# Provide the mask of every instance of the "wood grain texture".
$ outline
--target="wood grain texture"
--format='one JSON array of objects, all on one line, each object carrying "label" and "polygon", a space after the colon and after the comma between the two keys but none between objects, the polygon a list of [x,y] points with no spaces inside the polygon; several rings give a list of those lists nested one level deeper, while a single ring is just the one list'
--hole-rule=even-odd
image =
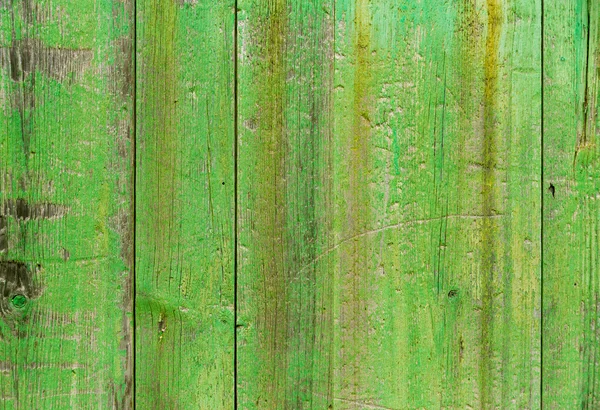
[{"label": "wood grain texture", "polygon": [[234,226],[234,10],[232,1],[186,1],[138,0],[137,5],[137,108],[136,251],[136,407],[142,409],[232,409],[234,394],[233,230]]},{"label": "wood grain texture", "polygon": [[133,84],[132,77],[133,1],[50,0],[42,1],[0,1],[0,393],[3,409],[132,408],[132,361],[131,248]]},{"label": "wood grain texture", "polygon": [[598,116],[600,21],[600,5],[594,1],[572,0],[561,2],[545,2],[544,22],[544,189],[543,334],[543,408],[552,409],[576,408],[591,409],[600,407],[600,280],[599,269],[600,165],[597,146]]},{"label": "wood grain texture", "polygon": [[281,0],[240,1],[239,48],[239,150],[238,385],[241,408],[325,408],[346,409],[379,408],[535,408],[540,406],[540,244],[541,108],[540,4],[539,0],[439,2],[340,0],[322,3]]},{"label": "wood grain texture", "polygon": [[346,205],[336,217],[339,308],[335,308],[340,335],[333,350],[337,352],[335,408],[350,409],[372,405],[390,408],[534,408],[539,406],[540,312],[540,51],[540,4],[534,1],[480,1],[455,3],[375,2],[363,1],[336,2],[336,62],[335,139],[339,155],[334,190]]},{"label": "wood grain texture", "polygon": [[238,271],[238,381],[239,409],[312,408],[326,409],[331,398],[332,330],[333,271],[326,254],[334,238],[330,235],[332,220],[331,173],[333,157],[332,145],[333,2],[328,1],[240,0],[239,4],[238,75],[239,132],[238,137],[238,224],[239,228]]}]

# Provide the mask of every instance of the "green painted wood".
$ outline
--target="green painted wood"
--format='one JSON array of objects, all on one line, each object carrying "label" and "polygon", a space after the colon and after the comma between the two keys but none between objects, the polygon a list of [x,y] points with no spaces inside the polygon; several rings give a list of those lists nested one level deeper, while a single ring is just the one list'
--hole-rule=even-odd
[{"label": "green painted wood", "polygon": [[578,408],[592,409],[600,407],[600,285],[599,266],[600,166],[597,143],[598,125],[598,107],[600,24],[600,5],[596,2],[576,0],[559,2],[545,2],[544,22],[544,158],[543,295],[543,408],[554,409]]},{"label": "green painted wood", "polygon": [[238,33],[238,245],[238,387],[239,409],[326,409],[331,400],[332,340],[333,267],[325,254],[335,238],[331,237],[333,200],[332,189],[333,138],[332,134],[334,10],[332,1],[287,1],[239,0]]},{"label": "green painted wood", "polygon": [[132,264],[132,169],[133,100],[132,77],[133,1],[52,0],[44,1],[0,1],[0,395],[3,409],[132,408],[132,300],[131,296]]},{"label": "green painted wood", "polygon": [[142,409],[227,409],[233,407],[234,387],[233,237],[234,219],[234,10],[232,1],[190,1],[137,0],[137,31],[136,244],[136,407]]},{"label": "green painted wood", "polygon": [[345,0],[322,2],[240,0],[238,55],[239,152],[238,159],[238,388],[240,408],[356,409],[361,408],[535,408],[540,406],[540,244],[541,110],[540,2],[536,0],[441,2]]}]

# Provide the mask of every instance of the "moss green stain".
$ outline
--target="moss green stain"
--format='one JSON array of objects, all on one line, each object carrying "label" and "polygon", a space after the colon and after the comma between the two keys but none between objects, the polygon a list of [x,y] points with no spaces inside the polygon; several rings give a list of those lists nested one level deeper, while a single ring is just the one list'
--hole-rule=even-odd
[{"label": "moss green stain", "polygon": [[262,182],[251,193],[255,198],[256,210],[255,218],[259,228],[255,232],[255,239],[263,252],[260,256],[260,264],[259,271],[265,284],[264,305],[264,316],[257,318],[257,322],[261,351],[263,371],[259,380],[260,398],[256,408],[277,408],[284,401],[287,379],[290,313],[288,299],[291,278],[287,277],[289,250],[286,241],[286,192],[287,188],[286,167],[287,148],[285,116],[286,106],[286,96],[285,77],[286,73],[285,50],[287,39],[287,23],[288,3],[283,0],[273,0],[267,6],[268,14],[260,17],[266,19],[256,28],[265,44],[258,52],[264,61],[264,65],[258,65],[256,75],[259,80],[258,96],[260,109],[257,114],[259,125],[256,135],[259,139],[260,145],[256,147],[259,159],[255,164],[256,175],[261,175]]},{"label": "moss green stain", "polygon": [[369,276],[372,272],[365,242],[361,236],[370,228],[370,194],[369,183],[371,178],[370,163],[373,99],[371,84],[373,76],[371,34],[372,27],[371,0],[357,0],[354,4],[354,13],[352,27],[354,31],[353,50],[355,60],[352,83],[353,96],[350,115],[352,119],[351,132],[348,142],[347,166],[348,186],[344,195],[346,204],[345,211],[343,237],[350,238],[349,243],[343,247],[340,253],[340,270],[342,285],[341,338],[342,348],[340,362],[341,396],[351,398],[360,397],[364,388],[368,382],[370,375],[365,365],[367,358],[369,321],[368,306],[372,294],[369,290],[370,282]]},{"label": "moss green stain", "polygon": [[[597,121],[599,7],[589,0],[544,2],[544,146],[539,145],[540,0],[462,0],[445,2],[398,0],[241,0],[237,1],[145,0],[137,1],[137,131],[133,145],[129,76],[132,0],[64,0],[0,2],[0,103],[0,187],[0,283],[10,287],[0,302],[0,390],[6,408],[132,408],[131,364],[128,289],[131,155],[136,147],[137,408],[232,408],[236,388],[239,409],[455,408],[539,407],[539,381],[546,408],[596,408],[600,402],[600,367],[598,363],[599,237]],[[32,205],[48,202],[64,205],[64,213],[50,218],[11,215],[5,208],[20,197]],[[238,323],[233,324],[233,251],[238,262]],[[540,193],[543,197],[543,255],[539,256]],[[238,83],[238,136],[233,131],[236,79]],[[539,329],[543,326],[543,375],[539,373]],[[237,50],[233,50],[235,12],[239,18]],[[540,256],[545,270],[543,283],[536,275]],[[238,192],[234,192],[234,160],[238,160]],[[541,147],[545,161],[541,186],[539,164]],[[235,349],[238,384],[233,386]],[[234,138],[238,138],[238,159],[234,155]],[[232,229],[238,224],[237,250]],[[544,287],[540,318],[539,288]],[[17,270],[39,264],[39,270]],[[232,71],[236,52],[238,72]]]},{"label": "moss green stain", "polygon": [[238,270],[238,295],[240,330],[238,334],[238,372],[240,408],[326,408],[331,403],[329,374],[331,338],[327,336],[331,315],[331,299],[323,298],[322,293],[331,288],[331,271],[321,270],[321,259],[326,260],[327,252],[321,253],[330,234],[326,226],[331,209],[326,207],[328,193],[323,187],[331,169],[323,168],[331,149],[329,83],[332,77],[332,28],[327,22],[332,11],[331,4],[314,1],[241,1],[239,49],[242,53],[239,63],[239,152],[238,159],[240,264]]},{"label": "moss green stain", "polygon": [[487,0],[487,27],[484,68],[484,85],[483,118],[484,124],[483,147],[483,175],[482,186],[483,194],[482,253],[481,269],[482,281],[481,351],[481,358],[479,372],[481,391],[480,404],[483,409],[493,405],[493,395],[495,373],[493,360],[494,350],[492,344],[496,334],[494,329],[496,312],[499,308],[495,303],[495,277],[498,273],[496,264],[498,256],[496,252],[497,231],[496,222],[493,218],[496,206],[496,178],[497,155],[496,140],[498,136],[497,128],[498,118],[498,59],[500,36],[502,24],[502,16],[501,5],[495,0]]}]

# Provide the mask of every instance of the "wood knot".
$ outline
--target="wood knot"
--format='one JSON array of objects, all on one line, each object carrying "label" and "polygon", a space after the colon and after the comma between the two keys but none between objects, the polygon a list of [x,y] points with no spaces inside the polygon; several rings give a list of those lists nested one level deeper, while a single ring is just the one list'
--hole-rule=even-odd
[{"label": "wood knot", "polygon": [[5,317],[12,314],[23,311],[27,306],[30,300],[38,296],[38,289],[35,285],[33,278],[34,274],[39,267],[39,265],[32,269],[26,263],[17,261],[0,261],[0,315]]}]

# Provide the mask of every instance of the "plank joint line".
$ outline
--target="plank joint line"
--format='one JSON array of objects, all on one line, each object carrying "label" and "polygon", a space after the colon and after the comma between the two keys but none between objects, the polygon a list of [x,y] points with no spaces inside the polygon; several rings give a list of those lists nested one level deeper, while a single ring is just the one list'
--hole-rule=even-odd
[{"label": "plank joint line", "polygon": [[234,368],[233,381],[234,409],[237,410],[238,406],[238,357],[237,352],[238,342],[237,337],[238,315],[238,253],[238,0],[234,0],[234,41],[233,48],[234,58],[233,71],[234,79],[233,83],[234,87],[234,125],[234,187],[234,256],[233,289],[234,293],[233,297],[234,309],[233,331],[234,335],[233,342],[234,340],[233,359]]},{"label": "plank joint line", "polygon": [[133,21],[132,25],[133,29],[133,50],[132,63],[133,67],[132,90],[133,107],[132,120],[132,157],[132,180],[133,189],[132,194],[132,223],[131,229],[133,229],[132,236],[132,259],[131,263],[132,269],[132,325],[133,329],[132,340],[132,379],[132,405],[134,410],[136,407],[136,399],[137,395],[136,391],[137,383],[136,370],[137,366],[136,353],[136,336],[137,332],[136,321],[136,303],[137,289],[136,284],[137,271],[136,267],[137,249],[137,245],[136,241],[137,235],[137,203],[136,199],[137,185],[137,109],[138,111],[137,99],[137,0],[133,0]]},{"label": "plank joint line", "polygon": [[543,409],[543,380],[544,368],[543,364],[544,348],[544,252],[544,194],[545,190],[544,169],[544,74],[544,0],[541,0],[540,5],[540,29],[541,33],[540,38],[540,107],[540,183],[540,274],[540,308],[541,312],[540,317],[540,407]]}]

